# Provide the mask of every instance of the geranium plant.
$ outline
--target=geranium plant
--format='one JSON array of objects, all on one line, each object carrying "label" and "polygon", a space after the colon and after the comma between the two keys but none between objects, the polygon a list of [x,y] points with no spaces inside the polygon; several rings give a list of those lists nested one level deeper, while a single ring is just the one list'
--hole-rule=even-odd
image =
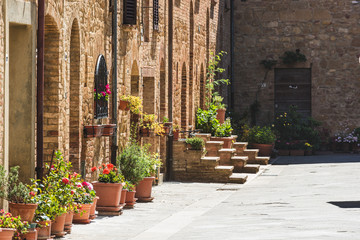
[{"label": "geranium plant", "polygon": [[92,170],[92,172],[100,171],[98,179],[99,182],[106,183],[118,183],[122,182],[122,176],[114,165],[110,163],[106,164],[102,164],[102,166],[98,167],[94,167],[90,170]]},{"label": "geranium plant", "polygon": [[97,90],[98,89],[94,88],[94,99],[97,99],[98,100],[102,98],[105,98],[106,102],[107,101],[109,100],[109,96],[111,93],[109,84],[108,83],[105,87],[105,91],[97,92]]},{"label": "geranium plant", "polygon": [[21,220],[20,216],[16,217],[13,217],[11,213],[7,212],[6,213],[4,209],[1,209],[0,212],[0,228],[9,228],[14,229],[16,230],[14,235],[13,238],[14,239],[21,239],[20,235],[28,233],[27,232],[27,229],[30,228],[29,224],[26,222],[21,221]]}]

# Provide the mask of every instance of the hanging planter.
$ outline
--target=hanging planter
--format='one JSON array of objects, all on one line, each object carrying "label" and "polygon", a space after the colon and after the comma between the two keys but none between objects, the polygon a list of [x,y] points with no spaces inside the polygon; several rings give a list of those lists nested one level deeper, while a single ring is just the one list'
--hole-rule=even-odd
[{"label": "hanging planter", "polygon": [[104,129],[103,125],[87,125],[89,126],[84,126],[84,134],[85,138],[100,137],[101,137],[103,132],[103,127]]},{"label": "hanging planter", "polygon": [[120,110],[124,111],[128,111],[130,110],[129,101],[121,100],[120,99],[119,108]]},{"label": "hanging planter", "polygon": [[116,124],[106,124],[108,125],[103,125],[103,129],[102,136],[113,136],[116,132]]}]

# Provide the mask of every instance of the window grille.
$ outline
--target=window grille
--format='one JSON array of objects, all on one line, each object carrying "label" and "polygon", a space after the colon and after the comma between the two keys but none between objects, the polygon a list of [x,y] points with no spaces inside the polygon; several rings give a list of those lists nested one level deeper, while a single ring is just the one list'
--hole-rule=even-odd
[{"label": "window grille", "polygon": [[123,19],[123,24],[136,25],[137,9],[137,0],[124,0],[124,4]]},{"label": "window grille", "polygon": [[157,31],[159,30],[159,0],[153,0],[153,29]]},{"label": "window grille", "polygon": [[95,119],[99,119],[108,117],[108,104],[109,94],[106,93],[108,92],[107,85],[107,81],[108,73],[105,58],[104,56],[100,54],[97,61],[95,72],[95,80],[94,99],[94,103],[95,107],[94,116]]}]

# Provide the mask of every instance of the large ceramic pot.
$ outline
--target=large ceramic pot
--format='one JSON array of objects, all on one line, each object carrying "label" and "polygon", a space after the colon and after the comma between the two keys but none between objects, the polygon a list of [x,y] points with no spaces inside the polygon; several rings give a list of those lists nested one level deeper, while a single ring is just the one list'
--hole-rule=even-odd
[{"label": "large ceramic pot", "polygon": [[136,185],[136,192],[135,197],[138,198],[138,201],[143,202],[148,202],[153,200],[153,197],[151,197],[152,188],[152,184],[155,179],[155,177],[146,177]]},{"label": "large ceramic pot", "polygon": [[72,211],[68,212],[66,215],[65,222],[64,231],[68,232],[66,233],[71,233],[71,229],[72,225],[74,212]]},{"label": "large ceramic pot", "polygon": [[108,183],[94,182],[93,185],[97,195],[99,198],[97,202],[97,207],[118,207],[119,205],[123,184],[121,183]]},{"label": "large ceramic pot", "polygon": [[51,235],[51,221],[49,220],[47,221],[42,221],[37,224],[39,224],[42,226],[37,228],[36,229],[38,233],[38,239],[49,239]]},{"label": "large ceramic pot", "polygon": [[126,197],[128,190],[126,189],[122,189],[120,201],[120,204],[123,205],[125,204]]},{"label": "large ceramic pot", "polygon": [[51,234],[56,236],[57,237],[61,237],[65,235],[64,228],[66,215],[68,215],[65,212],[64,214],[57,216],[52,224],[51,230]]},{"label": "large ceramic pot", "polygon": [[128,191],[126,195],[126,201],[125,199],[126,205],[125,207],[128,208],[134,208],[135,202],[136,204],[136,199],[135,197],[136,191]]},{"label": "large ceramic pot", "polygon": [[96,217],[95,211],[96,209],[96,205],[99,198],[97,195],[94,199],[90,209],[90,214],[89,218],[91,219],[95,219]]},{"label": "large ceramic pot", "polygon": [[73,223],[87,224],[90,223],[90,218],[89,220],[90,214],[90,209],[92,204],[81,204],[81,206],[78,213],[75,213],[73,217]]},{"label": "large ceramic pot", "polygon": [[17,229],[9,228],[1,228],[0,236],[0,240],[11,240],[16,230]]},{"label": "large ceramic pot", "polygon": [[273,148],[273,144],[263,144],[253,143],[252,146],[253,148],[258,149],[259,149],[259,156],[271,156]]},{"label": "large ceramic pot", "polygon": [[234,137],[232,136],[230,137],[211,137],[210,140],[213,141],[223,141],[224,143],[222,147],[225,148],[232,148],[233,142],[234,141],[235,141]]},{"label": "large ceramic pot", "polygon": [[22,221],[26,221],[29,223],[31,223],[34,217],[35,212],[37,208],[37,204],[33,204],[15,203],[9,203],[9,212],[14,216],[20,216]]},{"label": "large ceramic pot", "polygon": [[216,117],[220,124],[223,124],[225,121],[225,115],[226,109],[217,109],[216,112],[217,110],[217,115]]}]

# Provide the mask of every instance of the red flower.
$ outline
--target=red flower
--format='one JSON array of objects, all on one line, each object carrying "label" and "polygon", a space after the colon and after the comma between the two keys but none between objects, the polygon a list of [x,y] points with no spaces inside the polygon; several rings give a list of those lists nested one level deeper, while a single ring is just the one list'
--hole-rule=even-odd
[{"label": "red flower", "polygon": [[110,163],[108,165],[107,163],[107,168],[109,168],[110,170],[115,167],[114,166],[114,165]]},{"label": "red flower", "polygon": [[76,192],[74,190],[71,190],[71,195],[72,195]]},{"label": "red flower", "polygon": [[97,169],[97,167],[92,167],[91,170],[93,172],[95,172]]},{"label": "red flower", "polygon": [[28,194],[31,196],[35,196],[36,194],[32,191]]},{"label": "red flower", "polygon": [[107,168],[106,167],[103,171],[103,174],[109,174],[110,172],[111,171]]},{"label": "red flower", "polygon": [[62,180],[62,181],[64,184],[68,184],[69,183],[69,179],[64,177]]},{"label": "red flower", "polygon": [[55,169],[54,166],[55,165],[51,165],[50,169],[51,171]]},{"label": "red flower", "polygon": [[114,171],[117,171],[117,168],[114,168]]}]

